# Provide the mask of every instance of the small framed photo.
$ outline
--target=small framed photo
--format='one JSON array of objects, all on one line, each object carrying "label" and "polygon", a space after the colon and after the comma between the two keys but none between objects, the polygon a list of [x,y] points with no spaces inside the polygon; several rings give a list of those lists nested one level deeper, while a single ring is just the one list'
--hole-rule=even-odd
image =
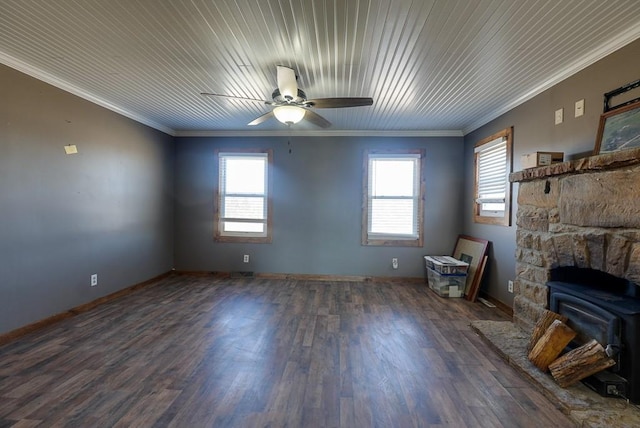
[{"label": "small framed photo", "polygon": [[640,147],[640,99],[630,104],[609,111],[601,115],[600,120],[594,153],[595,155]]}]

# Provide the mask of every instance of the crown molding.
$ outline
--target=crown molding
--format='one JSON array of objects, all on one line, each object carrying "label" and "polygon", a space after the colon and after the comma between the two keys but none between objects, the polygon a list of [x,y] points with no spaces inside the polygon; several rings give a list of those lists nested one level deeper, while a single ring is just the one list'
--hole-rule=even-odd
[{"label": "crown molding", "polygon": [[490,122],[559,83],[572,76],[598,61],[640,38],[640,23],[639,23],[615,38],[605,42],[595,49],[588,55],[578,60],[569,67],[554,75],[541,84],[499,109],[473,122],[462,130],[464,136],[483,126]]},{"label": "crown molding", "polygon": [[179,137],[289,137],[287,136],[296,137],[463,137],[462,131],[458,130],[391,130],[387,131],[365,130],[302,130],[298,131],[293,130],[275,130],[253,131],[238,130],[232,131],[176,131],[174,136]]},{"label": "crown molding", "polygon": [[114,112],[133,120],[170,135],[174,136],[174,130],[156,122],[152,121],[147,118],[124,109],[89,93],[80,88],[35,67],[2,52],[0,52],[0,63],[53,86],[66,92],[70,93]]}]

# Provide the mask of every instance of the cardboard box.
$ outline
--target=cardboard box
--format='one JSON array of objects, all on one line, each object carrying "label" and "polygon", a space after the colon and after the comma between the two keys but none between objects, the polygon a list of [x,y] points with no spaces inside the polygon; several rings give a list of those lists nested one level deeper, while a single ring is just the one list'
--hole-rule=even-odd
[{"label": "cardboard box", "polygon": [[536,152],[531,154],[525,154],[521,156],[521,168],[524,169],[550,165],[555,163],[559,163],[563,162],[564,156],[564,152]]},{"label": "cardboard box", "polygon": [[466,274],[469,266],[467,263],[450,256],[424,256],[425,264],[428,269],[432,269],[441,274],[452,274],[457,275],[462,274]]}]

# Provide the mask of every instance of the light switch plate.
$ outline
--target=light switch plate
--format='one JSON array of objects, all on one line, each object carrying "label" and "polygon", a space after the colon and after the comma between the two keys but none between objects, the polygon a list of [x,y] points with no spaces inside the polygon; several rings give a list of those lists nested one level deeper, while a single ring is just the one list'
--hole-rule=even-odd
[{"label": "light switch plate", "polygon": [[562,123],[563,121],[563,110],[562,108],[555,111],[555,124],[557,125]]},{"label": "light switch plate", "polygon": [[575,102],[575,118],[579,117],[584,115],[584,99],[582,99],[580,100]]}]

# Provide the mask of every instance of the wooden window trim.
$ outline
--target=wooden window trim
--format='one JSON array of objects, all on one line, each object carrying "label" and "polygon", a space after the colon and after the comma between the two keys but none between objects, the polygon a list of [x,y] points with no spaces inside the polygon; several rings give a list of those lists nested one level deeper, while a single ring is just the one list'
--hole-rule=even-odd
[{"label": "wooden window trim", "polygon": [[512,172],[512,167],[513,127],[509,127],[479,141],[474,147],[475,149],[496,139],[501,138],[506,138],[507,173],[505,179],[506,186],[505,197],[505,206],[504,215],[499,217],[484,216],[480,214],[480,205],[476,200],[478,196],[478,153],[474,153],[474,181],[473,208],[474,222],[484,224],[507,226],[511,226],[511,202],[512,186],[508,179],[508,175]]},{"label": "wooden window trim", "polygon": [[[216,179],[214,189],[215,198],[214,219],[214,241],[224,243],[272,243],[272,230],[273,212],[272,191],[273,185],[272,181],[273,167],[273,149],[215,149]],[[267,154],[267,220],[266,225],[267,231],[266,236],[262,237],[242,236],[230,236],[221,234],[220,225],[220,209],[221,205],[220,178],[220,160],[219,153],[258,154]]]},{"label": "wooden window trim", "polygon": [[[424,214],[425,192],[425,151],[421,149],[401,149],[399,150],[365,150],[363,158],[363,173],[362,214],[361,237],[363,246],[423,247],[424,243]],[[368,235],[369,206],[369,155],[414,155],[416,154],[420,155],[419,162],[419,187],[417,225],[418,239],[370,239]]]}]

